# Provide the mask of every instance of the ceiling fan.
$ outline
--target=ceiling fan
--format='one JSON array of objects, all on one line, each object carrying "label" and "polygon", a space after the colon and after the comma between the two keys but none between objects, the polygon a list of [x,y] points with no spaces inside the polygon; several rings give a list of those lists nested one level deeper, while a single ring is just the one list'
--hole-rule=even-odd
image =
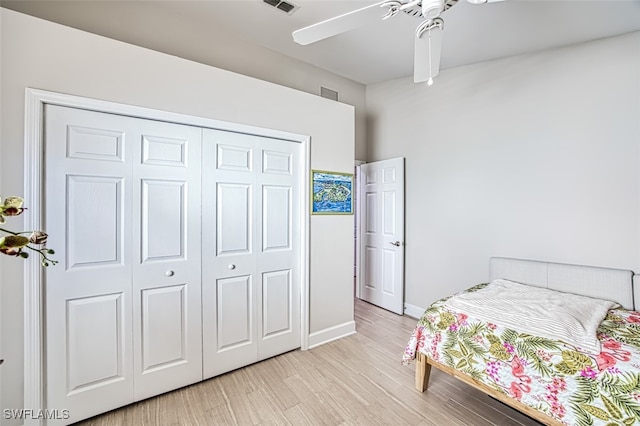
[{"label": "ceiling fan", "polygon": [[[292,35],[295,42],[302,45],[310,44],[348,31],[365,25],[374,20],[383,20],[391,18],[402,12],[412,16],[422,17],[424,21],[417,27],[416,31],[414,57],[414,83],[427,81],[428,86],[433,84],[433,78],[437,76],[439,72],[442,37],[444,22],[440,15],[456,4],[460,0],[385,0],[329,19],[295,31]],[[501,1],[505,0],[466,0],[471,4],[481,4]]]}]

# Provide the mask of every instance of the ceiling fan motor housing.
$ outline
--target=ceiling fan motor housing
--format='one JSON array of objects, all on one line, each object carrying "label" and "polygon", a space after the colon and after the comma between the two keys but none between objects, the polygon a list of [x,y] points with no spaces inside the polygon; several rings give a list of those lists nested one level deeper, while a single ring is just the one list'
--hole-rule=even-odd
[{"label": "ceiling fan motor housing", "polygon": [[422,0],[422,14],[424,18],[429,20],[438,17],[444,9],[444,5],[445,1],[443,0]]}]

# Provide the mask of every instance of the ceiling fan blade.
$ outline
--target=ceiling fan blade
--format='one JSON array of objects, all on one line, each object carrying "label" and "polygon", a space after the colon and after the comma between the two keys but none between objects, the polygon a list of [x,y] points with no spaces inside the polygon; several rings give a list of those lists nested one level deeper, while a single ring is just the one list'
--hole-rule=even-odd
[{"label": "ceiling fan blade", "polygon": [[487,3],[498,2],[507,1],[505,0],[466,0],[470,3],[475,5],[479,5]]},{"label": "ceiling fan blade", "polygon": [[390,11],[384,7],[379,7],[387,1],[382,1],[360,9],[355,10],[345,14],[337,16],[301,29],[294,31],[292,35],[295,42],[302,45],[313,43],[365,25],[377,19],[380,20]]},{"label": "ceiling fan blade", "polygon": [[439,72],[442,41],[442,33],[443,31],[441,26],[435,26],[430,30],[425,30],[421,37],[416,37],[415,41],[414,64],[414,83],[424,82],[437,76]]}]

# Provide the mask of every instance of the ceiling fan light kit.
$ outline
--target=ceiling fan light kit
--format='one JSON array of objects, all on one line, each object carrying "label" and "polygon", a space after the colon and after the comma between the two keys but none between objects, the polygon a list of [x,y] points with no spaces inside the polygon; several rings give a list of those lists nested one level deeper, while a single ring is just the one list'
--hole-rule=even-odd
[{"label": "ceiling fan light kit", "polygon": [[421,3],[422,15],[425,19],[430,20],[436,18],[440,15],[444,8],[445,0],[423,0]]},{"label": "ceiling fan light kit", "polygon": [[[459,0],[386,0],[340,15],[293,32],[293,38],[295,42],[304,45],[316,42],[362,26],[376,19],[382,20],[394,17],[401,11],[409,15],[416,16],[420,15],[424,20],[416,30],[414,57],[414,82],[419,83],[426,81],[428,86],[433,85],[433,79],[439,73],[442,38],[444,23],[440,15],[456,4]],[[472,4],[481,4],[495,2],[504,0],[466,0]]]}]

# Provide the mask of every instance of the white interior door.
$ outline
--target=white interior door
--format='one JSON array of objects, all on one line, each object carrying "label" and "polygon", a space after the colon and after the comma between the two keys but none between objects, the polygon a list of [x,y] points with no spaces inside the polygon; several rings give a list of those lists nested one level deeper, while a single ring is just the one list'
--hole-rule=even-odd
[{"label": "white interior door", "polygon": [[45,289],[46,403],[49,408],[63,407],[68,409],[73,422],[194,381],[202,378],[200,315],[200,276],[199,153],[201,142],[200,130],[190,127],[57,106],[47,106],[45,112],[45,224],[56,249],[60,264],[47,269]]},{"label": "white interior door", "polygon": [[204,130],[203,154],[203,317],[204,377],[211,377],[300,346],[300,187],[299,144],[257,136],[217,130]]},{"label": "white interior door", "polygon": [[393,159],[364,164],[360,166],[359,185],[360,230],[359,234],[360,256],[360,298],[371,303],[401,315],[404,307],[404,158]]}]

